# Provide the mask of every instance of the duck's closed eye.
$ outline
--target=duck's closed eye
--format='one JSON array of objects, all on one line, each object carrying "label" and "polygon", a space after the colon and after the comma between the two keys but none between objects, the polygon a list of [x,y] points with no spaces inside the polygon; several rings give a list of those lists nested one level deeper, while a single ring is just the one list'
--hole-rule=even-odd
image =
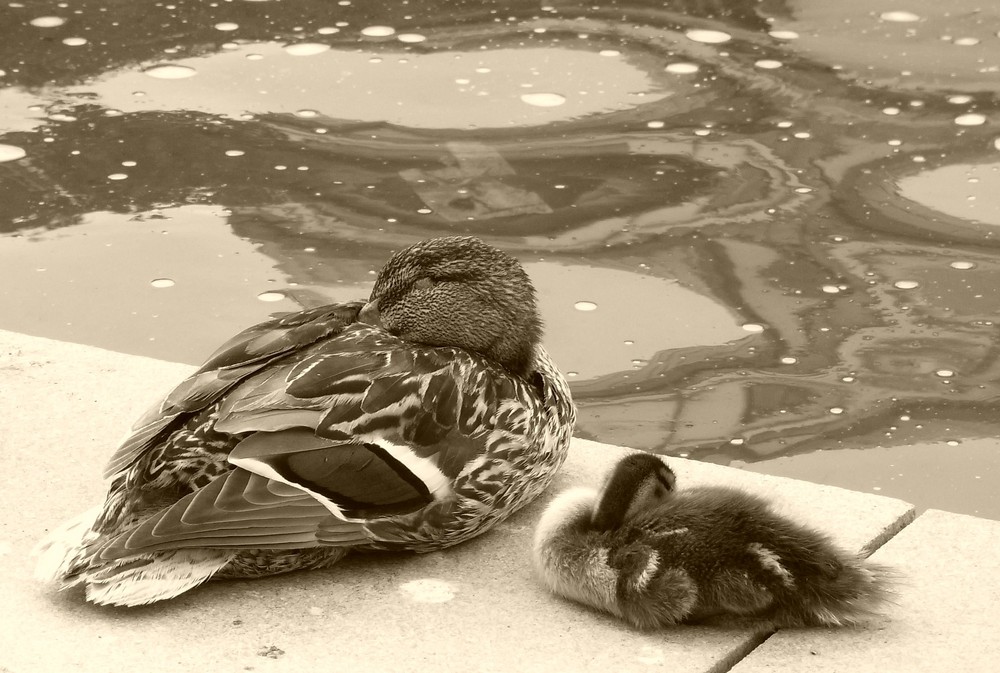
[{"label": "duck's closed eye", "polygon": [[412,285],[412,289],[418,290],[427,289],[435,285],[435,281],[428,277],[421,277],[414,281]]}]

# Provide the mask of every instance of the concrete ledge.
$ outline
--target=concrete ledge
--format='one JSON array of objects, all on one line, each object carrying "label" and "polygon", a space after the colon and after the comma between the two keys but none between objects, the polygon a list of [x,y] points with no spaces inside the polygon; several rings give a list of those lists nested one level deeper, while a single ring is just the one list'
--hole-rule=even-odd
[{"label": "concrete ledge", "polygon": [[[55,594],[32,581],[29,551],[47,529],[98,501],[104,493],[99,474],[115,443],[141,412],[193,368],[0,331],[0,453],[8,480],[2,495],[0,554],[4,562],[0,590],[10,608],[0,618],[0,670],[18,673],[33,671],[304,671],[548,671],[555,667],[577,671],[724,671],[760,642],[766,634],[721,628],[689,627],[641,634],[614,620],[548,595],[533,580],[529,563],[531,531],[544,502],[535,503],[492,532],[462,546],[436,554],[354,556],[332,569],[253,581],[212,583],[170,602],[134,609],[112,609],[86,605],[78,593]],[[785,510],[831,533],[839,543],[851,549],[875,548],[912,520],[913,507],[897,500],[678,459],[671,461],[681,484],[728,482],[770,496]],[[555,488],[596,481],[625,449],[575,439],[568,463]],[[834,631],[841,648],[880,638],[883,631]],[[996,576],[996,555],[991,563],[981,577],[984,584]],[[886,562],[905,561],[887,550]],[[886,660],[878,668],[892,670]]]}]

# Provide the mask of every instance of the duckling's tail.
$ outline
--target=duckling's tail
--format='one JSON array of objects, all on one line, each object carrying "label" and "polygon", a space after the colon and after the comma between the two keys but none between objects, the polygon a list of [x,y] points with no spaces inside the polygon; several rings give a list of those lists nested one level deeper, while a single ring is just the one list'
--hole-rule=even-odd
[{"label": "duckling's tail", "polygon": [[891,603],[898,576],[894,570],[858,557],[845,555],[833,562],[819,574],[809,573],[799,577],[800,581],[793,591],[794,599],[780,598],[775,603],[773,613],[775,626],[853,626],[866,621],[880,614],[887,603]]}]

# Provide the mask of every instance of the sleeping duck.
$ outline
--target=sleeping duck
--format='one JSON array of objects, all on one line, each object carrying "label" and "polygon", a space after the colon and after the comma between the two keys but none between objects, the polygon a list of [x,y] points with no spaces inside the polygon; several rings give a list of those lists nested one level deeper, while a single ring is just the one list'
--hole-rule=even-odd
[{"label": "sleeping duck", "polygon": [[774,626],[850,625],[874,614],[887,597],[889,571],[836,548],[825,536],[772,512],[766,500],[730,487],[703,487],[675,491],[675,474],[659,457],[637,452],[618,461],[601,489],[574,488],[556,496],[541,517],[534,539],[533,560],[542,582],[554,593],[612,614],[642,629],[699,621],[758,620]]},{"label": "sleeping duck", "polygon": [[133,606],[171,598],[211,578],[247,578],[332,565],[352,549],[433,551],[454,545],[486,531],[543,492],[564,460],[576,415],[566,383],[540,344],[541,325],[530,280],[516,259],[472,237],[448,237],[421,242],[392,255],[377,277],[369,301],[326,305],[278,317],[237,334],[136,423],[107,465],[108,492],[104,504],[64,524],[40,544],[37,575],[64,588],[82,584],[93,603]]}]

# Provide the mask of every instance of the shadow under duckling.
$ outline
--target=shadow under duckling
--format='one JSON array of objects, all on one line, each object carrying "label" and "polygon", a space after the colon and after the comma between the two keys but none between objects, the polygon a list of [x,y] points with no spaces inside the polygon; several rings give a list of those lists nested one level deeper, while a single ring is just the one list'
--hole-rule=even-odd
[{"label": "shadow under duckling", "polygon": [[552,592],[616,616],[639,628],[654,628],[682,623],[752,619],[774,627],[854,625],[877,613],[890,594],[890,570],[837,548],[825,535],[773,512],[766,499],[729,487],[698,487],[677,491],[675,474],[659,457],[636,452],[618,462],[600,490],[573,488],[556,496],[541,517],[535,532],[533,558],[539,577]]}]

